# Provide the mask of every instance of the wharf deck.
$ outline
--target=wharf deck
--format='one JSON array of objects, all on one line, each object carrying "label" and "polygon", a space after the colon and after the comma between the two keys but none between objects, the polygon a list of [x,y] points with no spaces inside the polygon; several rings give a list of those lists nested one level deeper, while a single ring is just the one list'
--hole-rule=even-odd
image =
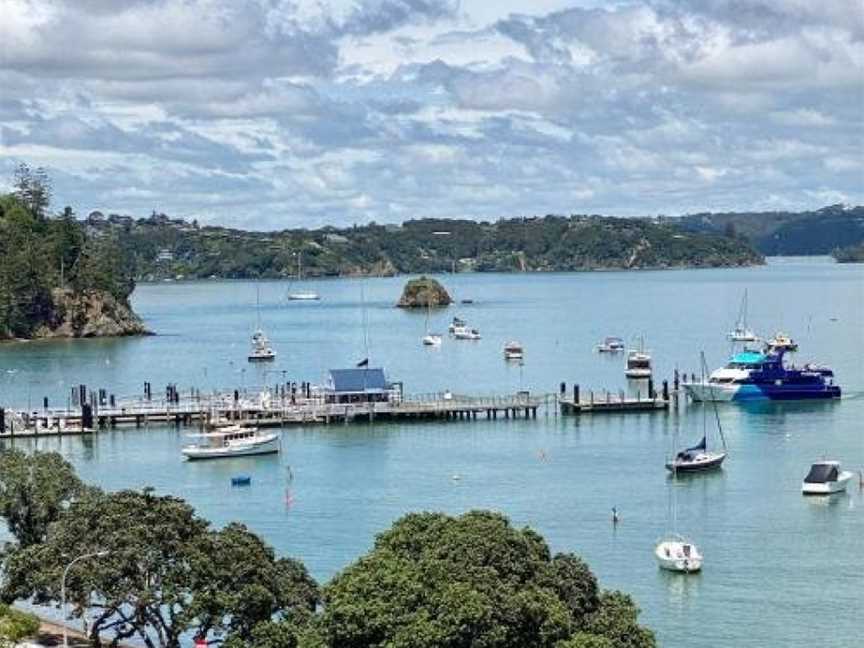
[{"label": "wharf deck", "polygon": [[[430,419],[449,420],[467,420],[508,418],[536,418],[538,409],[554,405],[554,396],[550,394],[531,395],[525,391],[510,395],[481,397],[457,395],[448,393],[406,397],[382,402],[327,403],[321,398],[270,399],[258,396],[235,399],[224,395],[189,397],[173,402],[136,399],[118,402],[114,407],[97,407],[93,413],[93,426],[96,430],[124,426],[143,427],[152,424],[202,425],[213,420],[234,421],[244,425],[263,427],[342,423],[354,421]],[[82,430],[82,411],[76,408],[39,410],[34,412],[6,411],[6,431],[0,433],[0,438],[84,434],[94,430]]]},{"label": "wharf deck", "polygon": [[632,398],[609,392],[605,392],[597,394],[590,393],[588,398],[580,398],[577,402],[571,397],[560,396],[558,400],[561,411],[564,415],[624,412],[649,412],[670,409],[670,400],[657,397],[640,397]]}]

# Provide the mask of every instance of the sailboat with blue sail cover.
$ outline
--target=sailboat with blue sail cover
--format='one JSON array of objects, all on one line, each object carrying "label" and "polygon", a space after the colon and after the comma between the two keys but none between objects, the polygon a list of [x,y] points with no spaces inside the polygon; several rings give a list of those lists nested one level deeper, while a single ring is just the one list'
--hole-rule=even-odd
[{"label": "sailboat with blue sail cover", "polygon": [[[701,439],[697,444],[680,451],[666,464],[666,468],[674,473],[680,472],[687,473],[706,471],[720,468],[728,453],[715,398],[711,398],[717,429],[722,445],[722,449],[708,449],[708,439],[707,408],[703,408],[703,434]],[[703,372],[707,372],[707,367],[703,353],[701,357]]]}]

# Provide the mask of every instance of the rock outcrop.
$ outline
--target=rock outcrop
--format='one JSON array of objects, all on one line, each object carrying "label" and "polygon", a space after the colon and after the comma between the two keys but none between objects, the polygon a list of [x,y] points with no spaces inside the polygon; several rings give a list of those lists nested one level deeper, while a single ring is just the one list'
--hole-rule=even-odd
[{"label": "rock outcrop", "polygon": [[139,317],[132,311],[128,304],[121,302],[105,291],[87,291],[80,293],[67,289],[55,288],[52,292],[54,311],[51,318],[35,328],[32,338],[77,338],[146,335],[150,334]]},{"label": "rock outcrop", "polygon": [[396,307],[407,308],[418,308],[446,306],[452,303],[452,299],[444,287],[437,280],[422,275],[420,278],[409,280],[405,286]]}]

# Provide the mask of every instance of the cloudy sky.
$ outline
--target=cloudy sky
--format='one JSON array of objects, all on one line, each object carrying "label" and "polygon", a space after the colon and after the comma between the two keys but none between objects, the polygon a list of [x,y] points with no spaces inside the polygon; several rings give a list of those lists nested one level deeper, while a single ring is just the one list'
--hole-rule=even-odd
[{"label": "cloudy sky", "polygon": [[177,216],[259,229],[399,221],[418,216],[489,218],[549,213],[672,214],[709,210],[812,208],[838,202],[864,203],[864,10],[859,0],[646,0],[642,2],[463,0],[0,0],[0,183],[5,185],[19,160],[50,168],[59,205],[70,204],[83,214],[95,209],[146,216],[153,208]]}]

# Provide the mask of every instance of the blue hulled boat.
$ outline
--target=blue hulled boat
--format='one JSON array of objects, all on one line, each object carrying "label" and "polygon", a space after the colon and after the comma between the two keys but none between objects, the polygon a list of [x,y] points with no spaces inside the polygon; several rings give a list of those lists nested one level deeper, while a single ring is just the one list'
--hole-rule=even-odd
[{"label": "blue hulled boat", "polygon": [[841,388],[834,384],[834,372],[826,367],[807,364],[802,367],[786,366],[783,361],[787,349],[768,346],[762,352],[749,350],[735,354],[726,366],[713,372],[707,380],[684,384],[685,390],[695,401],[735,401],[780,400],[836,399],[841,397]]}]

